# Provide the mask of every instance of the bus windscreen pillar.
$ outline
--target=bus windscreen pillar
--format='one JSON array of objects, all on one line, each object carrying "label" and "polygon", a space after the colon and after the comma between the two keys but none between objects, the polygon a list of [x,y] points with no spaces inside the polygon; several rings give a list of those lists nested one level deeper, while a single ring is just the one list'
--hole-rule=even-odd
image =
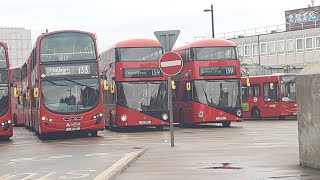
[{"label": "bus windscreen pillar", "polygon": [[313,168],[320,168],[320,113],[319,109],[320,105],[320,64],[313,64],[305,67],[297,77],[296,81],[297,89],[298,117],[298,125],[299,147],[300,165]]}]

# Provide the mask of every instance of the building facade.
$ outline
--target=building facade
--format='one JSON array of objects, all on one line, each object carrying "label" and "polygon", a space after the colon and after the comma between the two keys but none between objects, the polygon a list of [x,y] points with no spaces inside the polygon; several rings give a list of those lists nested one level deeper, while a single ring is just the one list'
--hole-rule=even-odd
[{"label": "building facade", "polygon": [[21,65],[28,57],[30,53],[32,48],[31,35],[31,30],[29,30],[22,28],[12,28],[0,27],[0,41],[7,43],[9,50],[10,65],[11,67],[15,67]]}]

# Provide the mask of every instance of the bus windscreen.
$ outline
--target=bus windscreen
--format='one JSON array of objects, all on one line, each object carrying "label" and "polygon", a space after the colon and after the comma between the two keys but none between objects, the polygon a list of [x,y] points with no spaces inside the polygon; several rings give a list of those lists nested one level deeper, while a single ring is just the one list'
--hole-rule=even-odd
[{"label": "bus windscreen", "polygon": [[119,61],[158,61],[162,55],[163,53],[163,51],[161,47],[150,47],[146,48],[120,48],[120,54],[118,60]]},{"label": "bus windscreen", "polygon": [[238,59],[236,51],[236,47],[203,47],[199,48],[193,48],[193,50],[191,52],[191,59],[198,60],[236,60]]},{"label": "bus windscreen", "polygon": [[94,41],[91,36],[86,34],[81,33],[67,32],[63,32],[65,33],[60,33],[49,35],[45,37],[41,40],[40,55],[40,61],[43,62],[59,61],[82,60],[97,60],[96,55]]}]

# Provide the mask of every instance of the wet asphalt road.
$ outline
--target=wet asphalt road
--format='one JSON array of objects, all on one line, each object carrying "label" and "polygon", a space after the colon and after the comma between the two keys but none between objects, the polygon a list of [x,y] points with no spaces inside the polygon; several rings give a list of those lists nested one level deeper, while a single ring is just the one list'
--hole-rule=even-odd
[{"label": "wet asphalt road", "polygon": [[236,179],[320,179],[320,171],[299,167],[297,126],[297,120],[263,120],[259,121],[252,120],[239,123],[234,123],[230,129],[212,125],[203,125],[199,127],[183,129],[175,127],[175,147],[170,147],[170,137],[169,130],[159,131],[152,128],[144,129],[125,130],[120,132],[111,132],[107,130],[99,133],[99,137],[77,137],[71,136],[54,138],[46,141],[39,140],[33,133],[21,127],[14,128],[14,137],[8,142],[0,142],[0,180],[31,179],[93,179],[128,153],[143,148],[150,148],[140,158],[120,175],[116,179]]}]

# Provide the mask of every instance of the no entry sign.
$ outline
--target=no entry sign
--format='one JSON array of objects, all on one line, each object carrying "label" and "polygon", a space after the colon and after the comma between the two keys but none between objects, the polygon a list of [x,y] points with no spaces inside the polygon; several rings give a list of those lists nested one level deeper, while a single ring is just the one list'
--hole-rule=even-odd
[{"label": "no entry sign", "polygon": [[160,59],[159,61],[159,65],[162,72],[167,75],[172,76],[178,74],[181,70],[183,66],[183,62],[181,56],[178,54],[174,52],[168,52],[164,54],[163,54]]}]

